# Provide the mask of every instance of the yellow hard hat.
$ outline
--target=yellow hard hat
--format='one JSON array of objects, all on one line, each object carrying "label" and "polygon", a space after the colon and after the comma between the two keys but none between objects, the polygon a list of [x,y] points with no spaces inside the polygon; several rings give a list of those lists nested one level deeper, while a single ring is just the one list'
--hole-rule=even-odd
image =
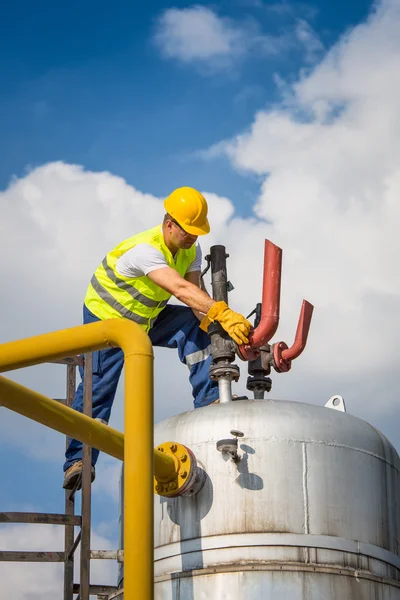
[{"label": "yellow hard hat", "polygon": [[203,195],[195,189],[190,187],[181,187],[174,190],[164,201],[164,207],[167,213],[176,220],[179,224],[187,233],[198,236],[204,235],[209,233],[210,229],[209,223],[207,217],[208,207],[207,202]]}]

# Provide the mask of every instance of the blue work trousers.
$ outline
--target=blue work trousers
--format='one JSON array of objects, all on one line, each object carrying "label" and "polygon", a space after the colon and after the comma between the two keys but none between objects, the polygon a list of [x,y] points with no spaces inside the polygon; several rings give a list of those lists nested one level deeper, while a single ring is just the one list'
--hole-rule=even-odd
[{"label": "blue work trousers", "polygon": [[[189,379],[193,389],[194,407],[198,408],[209,404],[215,401],[219,395],[217,383],[209,379],[209,369],[211,361],[210,348],[210,341],[208,335],[199,328],[199,322],[190,308],[168,304],[158,317],[149,333],[152,344],[159,347],[177,348],[179,359],[189,367]],[[123,351],[117,347],[93,352],[93,390],[92,394],[93,404],[92,416],[104,423],[108,423],[118,383],[124,363]],[[65,471],[75,462],[82,459],[82,443],[71,438],[66,453]],[[84,369],[80,367],[82,381],[78,386],[72,407],[76,410],[83,413],[83,389]],[[100,320],[84,306],[83,315],[84,324]],[[92,464],[95,465],[99,454],[98,450],[92,449]]]}]

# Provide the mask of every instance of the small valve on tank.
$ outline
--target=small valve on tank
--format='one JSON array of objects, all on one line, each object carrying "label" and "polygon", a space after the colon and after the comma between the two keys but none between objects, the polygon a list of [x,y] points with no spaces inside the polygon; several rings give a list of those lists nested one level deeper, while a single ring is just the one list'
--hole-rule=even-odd
[{"label": "small valve on tank", "polygon": [[216,442],[216,449],[223,454],[230,456],[233,462],[238,463],[241,459],[237,452],[238,448],[238,438],[244,437],[244,433],[238,430],[231,430],[230,432],[235,438],[222,439]]}]

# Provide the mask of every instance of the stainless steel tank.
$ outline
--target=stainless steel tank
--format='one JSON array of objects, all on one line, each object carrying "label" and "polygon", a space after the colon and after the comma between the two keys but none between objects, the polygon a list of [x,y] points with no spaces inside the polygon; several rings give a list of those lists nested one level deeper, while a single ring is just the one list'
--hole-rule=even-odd
[{"label": "stainless steel tank", "polygon": [[[399,517],[399,456],[387,439],[369,424],[346,413],[328,408],[294,402],[266,400],[262,401],[242,401],[212,406],[179,415],[157,425],[155,435],[156,444],[175,439],[191,448],[207,474],[206,484],[198,496],[173,499],[155,497],[155,600],[257,600],[271,598],[282,600],[373,600],[392,600],[400,598]],[[216,449],[219,440],[233,438],[231,430],[243,431],[244,437],[238,440],[238,463]]]},{"label": "stainless steel tank", "polygon": [[[265,400],[261,401],[239,401],[206,407],[182,414],[158,424],[155,431],[155,443],[178,441],[192,449],[206,473],[206,484],[196,496],[171,499],[155,496],[155,600],[339,600],[400,600],[399,515],[399,458],[395,449],[381,433],[364,421],[341,411],[296,402]],[[238,439],[236,461],[228,453],[217,450],[226,449]],[[230,433],[234,430],[244,433],[241,439]]]}]

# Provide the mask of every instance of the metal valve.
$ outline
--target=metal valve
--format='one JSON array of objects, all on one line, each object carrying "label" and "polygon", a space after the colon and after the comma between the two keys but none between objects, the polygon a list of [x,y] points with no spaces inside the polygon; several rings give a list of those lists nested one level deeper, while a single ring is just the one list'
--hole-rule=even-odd
[{"label": "metal valve", "polygon": [[240,458],[237,451],[238,449],[238,438],[244,437],[244,433],[238,430],[231,430],[230,432],[235,438],[223,439],[219,440],[216,444],[216,449],[223,454],[228,454],[235,463],[239,462]]}]

